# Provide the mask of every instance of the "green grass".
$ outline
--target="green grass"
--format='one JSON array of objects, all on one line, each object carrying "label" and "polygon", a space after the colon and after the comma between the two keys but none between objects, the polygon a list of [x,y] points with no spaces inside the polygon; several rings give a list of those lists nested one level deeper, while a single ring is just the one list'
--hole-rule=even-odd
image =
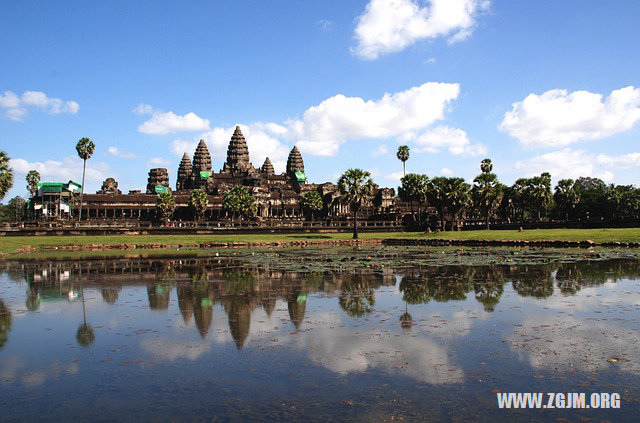
[{"label": "green grass", "polygon": [[[132,235],[98,236],[10,236],[0,237],[0,252],[11,253],[28,246],[39,250],[46,246],[80,245],[93,244],[167,244],[171,246],[185,245],[192,246],[205,242],[249,242],[282,241],[286,242],[303,241],[344,240],[352,239],[351,233],[333,233],[329,234],[267,234],[263,235],[253,234],[218,235]],[[520,232],[513,230],[489,230],[433,233],[429,234],[418,232],[365,232],[360,234],[361,239],[410,238],[466,240],[523,240],[576,241],[591,240],[595,242],[617,241],[622,242],[640,242],[640,228],[616,228],[614,229],[549,229],[527,230]]]}]

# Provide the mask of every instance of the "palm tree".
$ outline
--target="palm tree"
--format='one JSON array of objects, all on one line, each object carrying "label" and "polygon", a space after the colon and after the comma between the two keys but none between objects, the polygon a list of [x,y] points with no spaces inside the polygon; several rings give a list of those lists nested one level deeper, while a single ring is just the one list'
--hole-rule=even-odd
[{"label": "palm tree", "polygon": [[406,162],[410,157],[410,150],[408,146],[406,145],[398,146],[397,157],[403,164],[403,176],[406,176]]},{"label": "palm tree", "polygon": [[158,210],[160,216],[160,220],[165,223],[169,220],[175,209],[176,205],[174,196],[171,192],[159,193],[156,203],[156,207]]},{"label": "palm tree", "polygon": [[244,186],[235,186],[223,195],[222,202],[223,209],[232,214],[232,220],[236,215],[240,216],[240,225],[242,222],[242,216],[249,217],[254,215],[257,208],[255,199],[251,194],[248,188]]},{"label": "palm tree", "polygon": [[370,172],[359,169],[349,169],[338,179],[338,188],[341,195],[341,200],[344,204],[348,204],[353,212],[353,238],[358,239],[357,224],[357,213],[364,204],[372,198],[375,186],[370,176]]},{"label": "palm tree", "polygon": [[38,190],[38,185],[41,179],[41,177],[38,171],[36,170],[30,170],[26,176],[27,188],[28,191],[32,197],[33,197]]},{"label": "palm tree", "polygon": [[565,216],[564,215],[565,220],[569,220],[569,215],[570,211],[574,210],[580,200],[579,194],[575,188],[575,182],[571,179],[563,179],[558,182],[555,188],[554,200],[559,209],[564,212]]},{"label": "palm tree", "polygon": [[448,179],[447,188],[445,197],[446,201],[446,207],[455,222],[457,230],[460,230],[460,221],[462,217],[462,212],[469,202],[471,186],[467,184],[463,178],[452,177]]},{"label": "palm tree", "polygon": [[486,221],[486,229],[489,229],[489,221],[491,213],[500,205],[503,195],[503,185],[499,183],[497,176],[491,172],[493,167],[492,163],[490,159],[484,159],[481,163],[481,174],[474,179],[474,185],[472,190],[472,194],[474,206],[479,208]]},{"label": "palm tree", "polygon": [[401,185],[398,189],[398,195],[401,200],[409,202],[414,223],[416,221],[414,212],[413,211],[413,205],[415,201],[418,205],[419,209],[421,204],[426,204],[426,199],[427,189],[429,182],[429,178],[425,175],[411,173],[401,178]]},{"label": "palm tree", "polygon": [[301,205],[303,209],[312,216],[310,217],[314,220],[315,213],[323,209],[324,206],[321,195],[316,191],[307,191],[301,198]]},{"label": "palm tree", "polygon": [[200,189],[196,189],[191,192],[189,202],[190,205],[193,210],[197,220],[201,220],[205,213],[209,202],[207,194],[204,190]]},{"label": "palm tree", "polygon": [[86,162],[93,154],[95,150],[95,144],[88,138],[84,137],[78,141],[76,145],[76,150],[78,155],[83,161],[83,171],[81,191],[80,204],[79,215],[78,220],[81,220],[83,201],[83,197],[85,182],[86,166]]},{"label": "palm tree", "polygon": [[0,151],[0,199],[3,199],[6,195],[8,191],[12,188],[13,184],[13,172],[10,166],[10,159],[5,151]]}]

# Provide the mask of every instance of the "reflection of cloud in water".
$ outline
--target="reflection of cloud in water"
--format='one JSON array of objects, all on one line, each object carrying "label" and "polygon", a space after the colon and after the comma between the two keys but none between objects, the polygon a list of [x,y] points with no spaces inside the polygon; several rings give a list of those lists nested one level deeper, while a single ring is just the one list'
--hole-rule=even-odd
[{"label": "reflection of cloud in water", "polygon": [[[396,372],[432,384],[460,383],[464,381],[464,374],[462,369],[451,364],[448,359],[447,349],[431,340],[418,336],[398,335],[392,332],[357,334],[351,329],[337,326],[342,322],[331,315],[317,316],[324,327],[319,327],[307,332],[298,333],[296,337],[297,345],[307,351],[310,359],[334,372],[344,374],[352,372],[361,372],[373,367],[382,371]],[[329,327],[332,321],[335,326]]]},{"label": "reflection of cloud in water", "polygon": [[[575,295],[563,296],[565,295],[555,295],[544,301],[544,306],[550,309],[580,311],[589,312],[605,304],[633,305],[640,304],[640,294],[635,287],[633,292],[630,286],[622,286],[622,282],[608,282],[597,287],[591,287],[583,288]],[[568,303],[572,305],[567,309]]]},{"label": "reflection of cloud in water", "polygon": [[640,336],[637,331],[632,331],[626,328],[608,323],[589,320],[583,320],[569,316],[551,317],[529,318],[522,323],[522,327],[516,327],[508,342],[512,349],[518,353],[524,359],[529,361],[530,365],[537,369],[565,371],[570,369],[580,371],[593,371],[607,369],[611,364],[606,361],[612,358],[620,358],[625,359],[614,365],[623,371],[635,374],[640,374]]},{"label": "reflection of cloud in water", "polygon": [[164,338],[144,339],[140,344],[140,348],[153,356],[158,360],[173,361],[184,358],[192,361],[196,360],[203,354],[207,352],[211,349],[210,345],[199,343],[193,343],[189,344],[182,341],[176,341]]},{"label": "reflection of cloud in water", "polygon": [[0,382],[11,383],[19,379],[25,386],[38,386],[44,384],[47,379],[56,379],[63,375],[67,375],[76,374],[79,369],[78,365],[74,364],[64,366],[59,363],[55,363],[48,365],[46,369],[28,369],[28,365],[21,357],[15,356],[10,356],[4,360],[4,366],[0,371]]}]

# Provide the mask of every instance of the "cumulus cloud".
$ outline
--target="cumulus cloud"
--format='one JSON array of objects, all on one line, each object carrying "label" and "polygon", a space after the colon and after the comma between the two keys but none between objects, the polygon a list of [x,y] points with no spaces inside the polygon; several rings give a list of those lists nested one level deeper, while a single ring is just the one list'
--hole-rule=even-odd
[{"label": "cumulus cloud", "polygon": [[147,162],[147,167],[152,167],[167,166],[171,164],[169,161],[163,158],[157,157],[151,157]]},{"label": "cumulus cloud", "polygon": [[622,169],[640,166],[640,153],[631,153],[615,156],[589,153],[583,150],[574,150],[566,148],[533,157],[529,159],[517,161],[515,165],[516,169],[525,171],[526,176],[536,175],[546,171],[550,172],[554,178],[560,179],[567,178],[575,178],[583,176],[588,176],[597,177],[608,183],[612,182],[615,175],[612,170]]},{"label": "cumulus cloud", "polygon": [[630,86],[612,91],[603,101],[603,95],[586,91],[575,91],[570,93],[563,89],[550,90],[541,95],[530,94],[523,100],[512,105],[512,110],[506,113],[499,129],[507,133],[527,146],[566,146],[579,141],[601,139],[631,129],[640,119],[640,89]]},{"label": "cumulus cloud", "polygon": [[138,126],[138,131],[142,133],[154,135],[165,135],[171,133],[186,131],[200,131],[209,129],[210,121],[200,117],[194,113],[190,112],[184,115],[178,115],[171,111],[165,112],[155,109],[151,106],[146,104],[140,104],[133,111],[138,114],[151,114],[151,118]]},{"label": "cumulus cloud", "polygon": [[[44,162],[30,162],[21,158],[11,159],[10,163],[14,173],[20,176],[25,175],[31,170],[36,170],[40,173],[42,181],[56,181],[65,182],[72,180],[80,182],[82,177],[82,160],[77,157],[70,156],[61,161],[55,160],[48,160]],[[85,184],[89,187],[84,191],[87,192],[96,189],[101,182],[109,176],[109,167],[106,163],[90,160],[87,163]]]},{"label": "cumulus cloud", "polygon": [[465,131],[457,128],[452,128],[445,126],[439,126],[420,135],[415,141],[418,146],[415,152],[428,152],[433,153],[437,152],[442,148],[446,148],[451,154],[458,155],[465,154],[475,156],[486,154],[488,150],[486,146],[482,144],[472,144]]},{"label": "cumulus cloud", "polygon": [[127,159],[134,159],[137,157],[135,154],[128,152],[122,150],[114,146],[111,146],[107,148],[107,153],[113,156],[122,158]]},{"label": "cumulus cloud", "polygon": [[358,45],[351,51],[362,59],[373,60],[377,58],[382,54],[400,51],[420,40],[448,37],[450,43],[461,41],[470,36],[475,25],[478,14],[488,9],[491,1],[485,0],[430,0],[423,6],[415,0],[371,0],[367,5],[363,14],[358,17],[354,35]]},{"label": "cumulus cloud", "polygon": [[376,157],[385,156],[389,154],[389,150],[385,144],[381,144],[371,152],[371,156]]},{"label": "cumulus cloud", "polygon": [[[366,100],[360,97],[349,97],[339,94],[331,97],[308,109],[298,118],[288,120],[281,124],[270,122],[257,122],[240,125],[247,140],[252,161],[258,167],[266,156],[270,157],[277,171],[283,170],[291,145],[296,144],[303,154],[323,156],[336,156],[341,145],[350,140],[382,140],[393,138],[409,143],[414,141],[426,151],[434,152],[444,147],[454,154],[478,154],[486,152],[486,146],[471,144],[465,132],[459,129],[444,127],[430,131],[431,126],[436,122],[444,119],[452,101],[456,99],[460,91],[459,84],[430,82],[396,93],[386,93],[380,99]],[[191,140],[177,139],[171,143],[171,150],[179,156],[186,152],[192,155],[199,138],[206,140],[214,157],[224,161],[228,143],[235,127],[214,127]],[[376,153],[385,153],[379,147]]]},{"label": "cumulus cloud", "polygon": [[11,91],[6,91],[0,95],[0,108],[6,109],[4,114],[7,119],[15,121],[22,121],[27,116],[29,106],[41,109],[50,114],[59,114],[63,113],[76,114],[79,110],[79,103],[69,100],[66,101],[59,98],[48,97],[45,93],[38,91],[26,91],[20,96]]}]

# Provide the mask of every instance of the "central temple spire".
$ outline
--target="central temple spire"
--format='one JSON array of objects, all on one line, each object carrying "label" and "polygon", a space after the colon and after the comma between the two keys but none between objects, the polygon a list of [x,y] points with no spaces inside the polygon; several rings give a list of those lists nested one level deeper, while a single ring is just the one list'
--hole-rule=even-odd
[{"label": "central temple spire", "polygon": [[249,158],[249,154],[246,140],[239,126],[236,126],[227,150],[227,159],[224,165],[224,171],[236,172],[241,171],[239,172],[247,171],[250,165]]}]

